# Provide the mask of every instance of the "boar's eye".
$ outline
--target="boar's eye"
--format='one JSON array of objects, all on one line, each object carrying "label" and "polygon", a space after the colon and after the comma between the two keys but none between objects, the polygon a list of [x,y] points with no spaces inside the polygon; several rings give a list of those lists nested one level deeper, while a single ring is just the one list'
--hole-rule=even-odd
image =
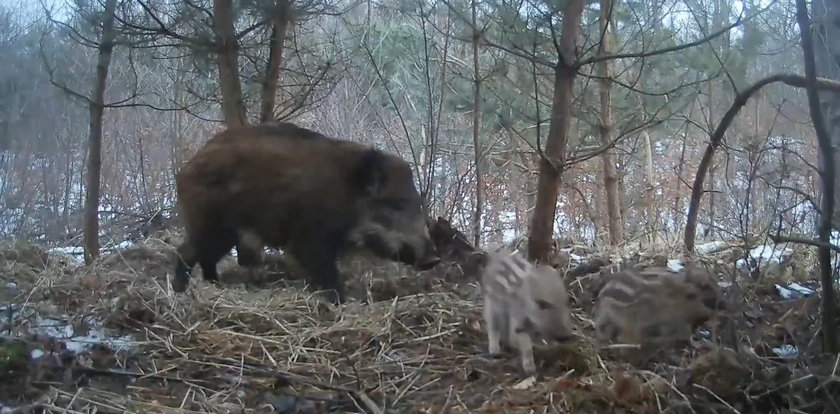
[{"label": "boar's eye", "polygon": [[692,293],[687,293],[685,297],[689,300],[693,300],[697,299],[698,296],[697,293],[691,292]]},{"label": "boar's eye", "polygon": [[552,304],[546,301],[541,299],[537,299],[535,302],[541,310],[545,310],[553,308]]}]

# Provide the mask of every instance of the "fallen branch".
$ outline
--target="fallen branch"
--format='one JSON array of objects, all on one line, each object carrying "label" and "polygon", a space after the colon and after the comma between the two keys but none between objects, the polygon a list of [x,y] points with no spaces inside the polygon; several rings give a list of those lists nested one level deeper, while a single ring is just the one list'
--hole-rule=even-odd
[{"label": "fallen branch", "polygon": [[789,236],[775,235],[770,235],[769,237],[773,242],[778,244],[787,242],[800,244],[811,245],[809,246],[828,248],[837,253],[840,253],[840,247],[836,246],[832,244],[816,240],[809,239],[800,237]]}]

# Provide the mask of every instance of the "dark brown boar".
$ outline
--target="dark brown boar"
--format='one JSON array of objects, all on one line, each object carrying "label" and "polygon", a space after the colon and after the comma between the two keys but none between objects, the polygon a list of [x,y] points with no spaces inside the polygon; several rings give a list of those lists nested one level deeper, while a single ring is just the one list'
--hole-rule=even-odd
[{"label": "dark brown boar", "polygon": [[216,135],[183,167],[176,177],[176,189],[187,235],[179,250],[180,255],[172,285],[174,292],[186,291],[192,267],[197,263],[201,265],[205,279],[215,283],[218,279],[216,264],[233,246],[238,249],[240,266],[253,265],[262,262],[262,251],[265,246],[281,248],[292,254],[307,272],[316,287],[326,290],[328,298],[335,304],[346,300],[335,260],[351,245],[368,248],[381,257],[412,265],[423,271],[435,266],[440,260],[430,238],[420,198],[408,163],[396,156],[352,142],[330,138],[290,123],[232,128]]}]

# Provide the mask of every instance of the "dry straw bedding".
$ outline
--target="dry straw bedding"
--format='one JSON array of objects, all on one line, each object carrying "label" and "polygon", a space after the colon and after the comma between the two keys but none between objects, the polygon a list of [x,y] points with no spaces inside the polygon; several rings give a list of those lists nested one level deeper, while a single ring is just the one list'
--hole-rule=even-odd
[{"label": "dry straw bedding", "polygon": [[[24,304],[19,315],[69,314],[74,326],[84,326],[86,317],[97,316],[109,327],[132,333],[136,342],[129,353],[100,349],[74,359],[27,369],[26,381],[1,379],[4,383],[25,386],[30,406],[57,412],[376,412],[380,413],[451,412],[767,412],[765,408],[786,405],[815,413],[815,400],[821,377],[804,368],[725,350],[705,340],[687,348],[660,352],[653,362],[630,364],[585,338],[573,346],[537,345],[535,352],[540,372],[539,378],[523,379],[515,355],[493,360],[485,355],[486,339],[477,287],[446,273],[447,267],[419,274],[395,264],[344,261],[341,266],[355,275],[348,282],[358,298],[339,308],[324,304],[302,287],[302,280],[282,280],[256,287],[228,283],[220,289],[196,280],[186,296],[171,293],[168,278],[174,263],[173,241],[149,240],[143,244],[105,257],[90,267],[75,266],[60,258],[30,255],[45,260],[5,260],[3,278],[16,280],[21,292],[11,301]],[[574,315],[585,335],[591,332],[585,311]],[[12,336],[23,337],[27,322],[22,321]],[[397,290],[384,296],[381,290]]]}]

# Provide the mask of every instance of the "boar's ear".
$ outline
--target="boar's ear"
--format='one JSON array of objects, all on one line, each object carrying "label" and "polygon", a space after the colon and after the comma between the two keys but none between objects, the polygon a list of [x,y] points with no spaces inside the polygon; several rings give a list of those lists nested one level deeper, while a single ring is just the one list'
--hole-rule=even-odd
[{"label": "boar's ear", "polygon": [[368,149],[359,158],[352,174],[352,180],[356,188],[368,194],[373,195],[378,193],[384,184],[386,178],[384,158],[380,152],[374,149]]}]

